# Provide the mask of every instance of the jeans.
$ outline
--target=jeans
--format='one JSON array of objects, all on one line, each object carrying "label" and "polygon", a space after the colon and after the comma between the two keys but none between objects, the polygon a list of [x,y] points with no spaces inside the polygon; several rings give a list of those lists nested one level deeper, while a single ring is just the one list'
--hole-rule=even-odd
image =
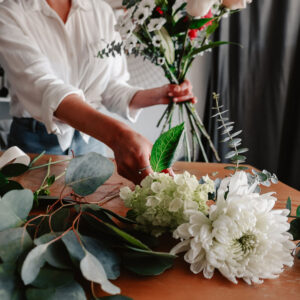
[{"label": "jeans", "polygon": [[83,139],[79,131],[75,131],[71,145],[66,151],[62,151],[57,138],[56,134],[48,134],[46,128],[43,123],[39,122],[32,118],[14,118],[10,130],[8,138],[8,147],[17,146],[21,149],[26,153],[40,153],[45,150],[47,154],[62,155],[67,155],[71,154],[71,150],[73,150],[75,155],[81,155],[85,154],[89,152],[96,152],[105,155],[106,151],[105,145],[99,141],[93,138],[89,138],[89,143],[86,143]]}]

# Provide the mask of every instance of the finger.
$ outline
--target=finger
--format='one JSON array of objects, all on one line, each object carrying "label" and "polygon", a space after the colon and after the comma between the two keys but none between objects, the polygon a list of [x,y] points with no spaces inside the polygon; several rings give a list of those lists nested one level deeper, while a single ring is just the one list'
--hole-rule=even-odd
[{"label": "finger", "polygon": [[193,102],[193,100],[195,97],[191,94],[188,95],[179,97],[174,97],[173,100],[174,103],[178,103],[182,102],[189,101]]}]

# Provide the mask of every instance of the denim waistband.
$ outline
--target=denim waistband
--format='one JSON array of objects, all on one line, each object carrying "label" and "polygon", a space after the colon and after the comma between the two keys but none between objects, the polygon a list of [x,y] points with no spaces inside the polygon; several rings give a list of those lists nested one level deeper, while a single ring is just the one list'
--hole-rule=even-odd
[{"label": "denim waistband", "polygon": [[22,126],[22,127],[26,128],[26,130],[33,132],[39,131],[42,130],[42,131],[46,130],[46,129],[45,125],[41,122],[38,121],[33,118],[21,118],[13,117],[13,122],[15,122]]}]

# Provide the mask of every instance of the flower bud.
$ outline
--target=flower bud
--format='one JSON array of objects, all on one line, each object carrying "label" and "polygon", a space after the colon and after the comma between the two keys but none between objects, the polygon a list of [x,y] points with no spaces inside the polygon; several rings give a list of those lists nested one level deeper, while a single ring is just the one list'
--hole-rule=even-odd
[{"label": "flower bud", "polygon": [[211,8],[212,6],[216,1],[217,0],[187,0],[187,5],[186,9],[189,15],[196,17],[201,17],[207,14]]},{"label": "flower bud", "polygon": [[247,4],[252,2],[252,0],[223,0],[222,3],[225,7],[232,10],[237,9],[242,9],[246,8]]}]

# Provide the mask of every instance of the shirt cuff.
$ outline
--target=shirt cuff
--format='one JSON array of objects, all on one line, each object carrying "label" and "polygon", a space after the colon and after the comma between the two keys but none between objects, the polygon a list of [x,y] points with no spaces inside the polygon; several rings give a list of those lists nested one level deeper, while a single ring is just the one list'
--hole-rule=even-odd
[{"label": "shirt cuff", "polygon": [[72,94],[76,94],[85,102],[85,97],[83,91],[79,89],[77,89],[70,85],[60,84],[59,86],[53,87],[46,90],[43,96],[42,107],[42,120],[46,127],[49,134],[52,133],[58,135],[62,135],[66,133],[66,132],[70,130],[70,126],[62,122],[55,118],[54,113],[57,109],[61,102],[68,96]]}]

